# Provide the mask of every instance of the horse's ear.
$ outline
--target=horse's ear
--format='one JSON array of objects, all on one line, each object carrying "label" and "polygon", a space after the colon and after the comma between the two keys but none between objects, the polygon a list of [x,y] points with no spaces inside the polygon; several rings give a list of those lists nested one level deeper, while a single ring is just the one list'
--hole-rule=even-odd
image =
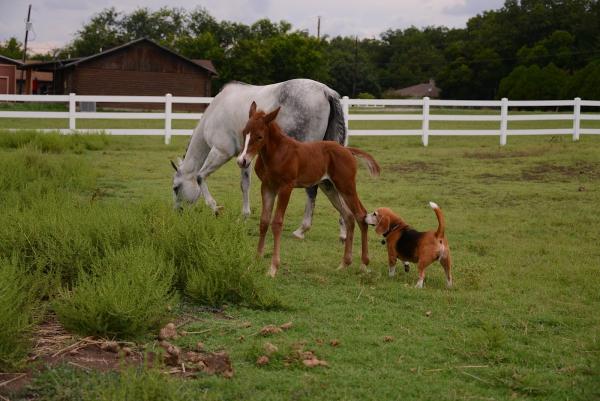
[{"label": "horse's ear", "polygon": [[251,118],[256,111],[257,107],[256,103],[257,102],[253,101],[250,107],[249,114],[249,118]]},{"label": "horse's ear", "polygon": [[276,118],[281,108],[281,106],[279,106],[279,107],[265,116],[264,119],[265,124],[268,124]]},{"label": "horse's ear", "polygon": [[178,168],[175,163],[171,160],[170,161],[170,162],[172,166],[177,173],[178,169]]}]

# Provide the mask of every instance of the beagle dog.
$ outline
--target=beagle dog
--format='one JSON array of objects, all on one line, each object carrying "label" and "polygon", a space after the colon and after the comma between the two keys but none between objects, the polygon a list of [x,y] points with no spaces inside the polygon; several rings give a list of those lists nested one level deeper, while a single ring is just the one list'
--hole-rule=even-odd
[{"label": "beagle dog", "polygon": [[428,203],[436,214],[438,221],[437,231],[420,232],[413,229],[389,208],[379,208],[364,218],[367,224],[375,226],[375,231],[386,239],[382,243],[387,242],[389,273],[390,278],[395,275],[395,268],[397,259],[402,260],[406,272],[409,272],[409,262],[418,263],[419,277],[416,287],[422,289],[425,275],[425,268],[438,259],[445,270],[448,288],[452,287],[451,262],[450,250],[444,233],[445,227],[445,220],[441,210],[435,202]]}]

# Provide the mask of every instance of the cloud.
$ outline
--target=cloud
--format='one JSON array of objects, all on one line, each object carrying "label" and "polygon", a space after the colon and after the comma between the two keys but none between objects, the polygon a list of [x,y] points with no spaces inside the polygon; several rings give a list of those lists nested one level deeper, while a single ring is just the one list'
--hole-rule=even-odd
[{"label": "cloud", "polygon": [[[468,18],[488,9],[496,9],[502,6],[504,0],[306,0],[174,0],[170,2],[159,0],[29,0],[33,4],[32,19],[36,36],[34,43],[43,48],[63,46],[73,39],[73,35],[95,14],[108,7],[113,7],[122,12],[129,13],[140,7],[147,7],[152,10],[156,10],[166,5],[191,10],[200,5],[218,20],[225,20],[251,24],[260,18],[267,18],[273,21],[285,20],[291,23],[294,30],[307,30],[311,34],[316,35],[317,17],[321,15],[321,34],[331,36],[355,36],[373,38],[390,29],[402,29],[412,26],[422,27],[432,26],[464,27]],[[16,36],[22,40],[28,3],[11,0],[0,0],[0,41]]]},{"label": "cloud", "polygon": [[443,12],[448,15],[463,16],[473,16],[487,10],[498,9],[502,7],[504,3],[504,0],[463,0],[461,3],[448,6],[443,9]]}]

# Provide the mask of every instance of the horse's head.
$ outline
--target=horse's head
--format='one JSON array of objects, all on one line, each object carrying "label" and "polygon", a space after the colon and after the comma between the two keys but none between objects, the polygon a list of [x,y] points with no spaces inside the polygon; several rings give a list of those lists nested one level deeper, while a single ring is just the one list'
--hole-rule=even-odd
[{"label": "horse's head", "polygon": [[249,166],[256,155],[264,145],[269,131],[269,124],[276,119],[281,107],[279,107],[268,114],[263,111],[257,109],[256,102],[253,101],[249,111],[249,119],[245,127],[242,132],[242,136],[244,140],[244,147],[237,159],[237,163],[240,168],[245,168]]},{"label": "horse's head", "polygon": [[201,193],[199,180],[195,173],[184,173],[182,167],[183,163],[180,158],[177,166],[172,160],[171,164],[175,171],[173,178],[173,189],[174,207],[178,210],[182,208],[183,203],[193,203],[197,200]]}]

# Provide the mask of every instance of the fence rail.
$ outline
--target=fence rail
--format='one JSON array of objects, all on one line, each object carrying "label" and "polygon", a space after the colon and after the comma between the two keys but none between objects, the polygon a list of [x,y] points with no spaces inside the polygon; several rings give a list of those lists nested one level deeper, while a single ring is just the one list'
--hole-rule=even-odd
[{"label": "fence rail", "polygon": [[[506,145],[508,136],[519,135],[572,135],[573,140],[577,141],[581,134],[600,134],[600,129],[588,128],[581,128],[581,121],[600,121],[600,114],[581,113],[581,107],[600,107],[600,101],[575,99],[571,100],[512,101],[505,98],[498,100],[441,100],[425,98],[421,99],[351,99],[343,96],[342,105],[347,129],[349,121],[421,121],[421,129],[348,129],[348,136],[420,136],[424,146],[428,146],[429,136],[498,136],[501,145]],[[199,120],[203,113],[173,113],[173,104],[210,104],[213,98],[207,97],[182,97],[169,94],[162,96],[100,96],[78,95],[72,93],[68,95],[0,95],[0,102],[51,102],[68,103],[68,111],[0,111],[0,118],[12,118],[69,119],[69,129],[41,129],[40,131],[58,131],[65,134],[76,132],[96,132],[100,131],[113,135],[164,135],[165,143],[169,144],[173,135],[192,135],[192,129],[172,129],[172,120]],[[117,119],[164,120],[164,129],[77,129],[76,124],[77,119]],[[143,103],[164,104],[164,112],[98,112],[76,111],[79,102],[113,103]],[[430,129],[429,121],[499,122],[498,129]],[[572,121],[572,128],[532,129],[508,129],[508,121]],[[431,114],[431,107],[474,107],[498,110],[498,114]],[[509,114],[509,107],[529,108],[552,107],[572,108],[572,112],[533,114]],[[379,107],[413,107],[403,113],[377,113]],[[365,114],[360,107],[369,107],[369,114]],[[351,108],[357,109],[350,113]]]}]

